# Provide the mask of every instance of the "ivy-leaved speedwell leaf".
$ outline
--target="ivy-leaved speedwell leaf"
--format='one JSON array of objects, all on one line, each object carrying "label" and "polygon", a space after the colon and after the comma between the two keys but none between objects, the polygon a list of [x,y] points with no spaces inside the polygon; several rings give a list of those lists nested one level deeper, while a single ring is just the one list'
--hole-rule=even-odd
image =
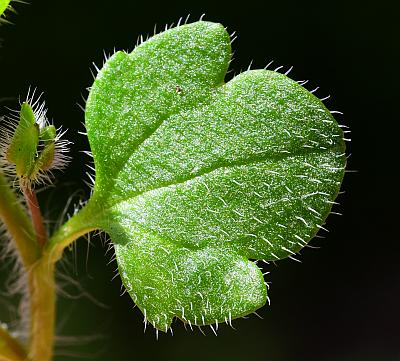
[{"label": "ivy-leaved speedwell leaf", "polygon": [[0,15],[2,15],[9,6],[9,5],[11,1],[12,0],[0,0]]},{"label": "ivy-leaved speedwell leaf", "polygon": [[8,23],[10,22],[5,19],[5,16],[7,12],[8,11],[6,10],[15,12],[15,11],[11,5],[10,6],[11,0],[0,0],[0,25],[3,23]]},{"label": "ivy-leaved speedwell leaf", "polygon": [[176,316],[189,324],[201,325],[225,321],[248,314],[265,304],[267,295],[263,277],[253,259],[276,260],[290,256],[306,245],[324,222],[338,193],[343,175],[345,162],[343,135],[338,125],[321,101],[297,83],[281,73],[264,70],[247,71],[224,83],[231,56],[230,38],[222,25],[202,21],[166,31],[151,38],[134,49],[131,53],[116,52],[99,72],[90,92],[86,107],[86,125],[95,164],[96,178],[93,196],[87,208],[91,210],[92,222],[109,234],[114,245],[120,272],[124,285],[149,322],[159,329],[166,331]]}]

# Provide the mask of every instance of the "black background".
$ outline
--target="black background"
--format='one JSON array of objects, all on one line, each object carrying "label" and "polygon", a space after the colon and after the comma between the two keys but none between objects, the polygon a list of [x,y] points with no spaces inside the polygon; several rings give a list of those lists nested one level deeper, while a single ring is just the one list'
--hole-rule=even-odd
[{"label": "black background", "polygon": [[[234,44],[235,60],[231,66],[237,73],[253,60],[252,68],[261,68],[274,59],[273,68],[295,66],[289,76],[297,80],[310,79],[307,89],[321,88],[315,93],[321,97],[332,95],[326,103],[331,110],[341,110],[345,116],[336,116],[339,122],[352,128],[352,142],[348,145],[349,169],[357,172],[346,174],[338,211],[344,213],[342,217],[331,215],[327,222],[330,232],[322,239],[314,239],[310,244],[318,249],[307,248],[301,252],[302,264],[285,260],[268,267],[272,305],[258,310],[263,319],[254,316],[234,322],[235,330],[222,325],[216,338],[208,328],[206,337],[199,332],[186,331],[178,321],[174,327],[174,336],[162,334],[156,342],[154,329],[143,332],[142,315],[127,295],[120,297],[120,280],[113,279],[116,263],[110,261],[112,253],[105,255],[107,247],[99,238],[93,238],[87,258],[87,242],[81,239],[59,267],[60,293],[56,348],[57,360],[223,360],[253,359],[279,361],[400,361],[400,289],[398,220],[399,180],[398,142],[399,118],[395,106],[399,96],[399,12],[394,1],[249,1],[239,3],[175,1],[154,2],[84,0],[77,2],[46,0],[36,0],[27,5],[15,4],[19,14],[10,16],[14,24],[0,27],[2,46],[0,50],[0,114],[6,114],[5,106],[18,107],[18,95],[25,96],[30,84],[45,93],[50,118],[68,128],[68,138],[75,143],[72,148],[73,161],[63,175],[58,175],[56,186],[40,193],[40,200],[53,225],[70,194],[74,194],[73,203],[89,196],[89,188],[84,184],[87,158],[80,151],[89,149],[88,142],[76,132],[83,129],[84,114],[76,104],[83,104],[92,80],[90,72],[92,61],[101,66],[104,50],[133,49],[139,35],[152,33],[155,23],[160,28],[190,14],[192,22],[206,12],[206,20],[224,23],[230,32],[236,31],[238,38]],[[17,316],[12,303],[3,291],[0,295],[0,318],[12,324]],[[5,265],[1,270],[3,280],[9,269]]]}]

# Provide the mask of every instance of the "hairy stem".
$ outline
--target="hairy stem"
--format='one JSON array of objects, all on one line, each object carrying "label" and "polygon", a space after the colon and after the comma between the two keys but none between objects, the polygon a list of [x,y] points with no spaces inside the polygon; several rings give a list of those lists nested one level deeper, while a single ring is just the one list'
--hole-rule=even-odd
[{"label": "hairy stem", "polygon": [[40,250],[36,242],[34,230],[27,214],[21,204],[14,190],[10,186],[6,178],[0,171],[0,218],[4,223],[11,237],[25,267],[28,270],[33,263],[36,262],[40,255]]},{"label": "hairy stem", "polygon": [[25,350],[21,344],[13,337],[0,325],[0,361],[24,361],[28,358]]},{"label": "hairy stem", "polygon": [[61,257],[64,249],[73,242],[79,238],[99,228],[96,221],[96,214],[100,213],[97,202],[90,200],[87,205],[69,219],[65,224],[61,226],[51,238],[45,248],[44,251],[49,258],[53,263],[57,262]]},{"label": "hairy stem", "polygon": [[36,238],[40,248],[43,248],[47,241],[47,232],[43,220],[40,208],[37,197],[35,191],[28,187],[21,185],[21,187],[29,209],[32,221],[33,226],[35,230]]},{"label": "hairy stem", "polygon": [[[60,259],[65,248],[80,237],[99,228],[96,224],[96,214],[101,211],[97,202],[90,202],[61,227],[49,241],[48,240],[37,198],[34,192],[27,188],[22,188],[31,214],[31,221],[20,203],[17,196],[8,183],[4,176],[0,171],[0,218],[5,224],[16,245],[26,270],[30,305],[30,339],[28,356],[22,354],[23,349],[7,334],[3,336],[0,330],[0,361],[20,361],[24,360],[37,361],[51,361],[53,356],[54,333],[55,327],[56,294],[55,275],[55,264]],[[14,348],[21,353],[11,354]]]},{"label": "hairy stem", "polygon": [[30,332],[31,336],[29,356],[32,361],[49,361],[52,359],[54,338],[56,300],[55,289],[55,264],[61,258],[64,248],[82,236],[97,228],[93,223],[94,219],[92,210],[88,209],[88,204],[63,225],[49,241],[44,246],[42,257],[34,266],[29,275],[29,286],[30,300],[31,328]]},{"label": "hairy stem", "polygon": [[30,299],[30,336],[29,359],[33,361],[48,361],[52,360],[53,352],[54,335],[55,325],[55,307],[56,303],[55,288],[55,265],[46,257],[42,257],[33,267],[28,276],[29,278],[28,284]]}]

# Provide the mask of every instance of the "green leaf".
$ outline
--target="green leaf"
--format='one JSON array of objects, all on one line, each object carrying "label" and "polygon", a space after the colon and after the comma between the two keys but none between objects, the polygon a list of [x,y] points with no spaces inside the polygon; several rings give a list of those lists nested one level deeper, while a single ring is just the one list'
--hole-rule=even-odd
[{"label": "green leaf", "polygon": [[118,52],[109,59],[99,73],[91,89],[86,108],[86,125],[96,169],[96,179],[93,196],[88,206],[94,223],[111,235],[124,285],[149,322],[159,329],[167,330],[173,318],[178,317],[187,323],[199,325],[225,321],[251,313],[263,305],[267,296],[262,274],[252,259],[276,260],[290,256],[306,245],[324,222],[339,191],[345,164],[343,135],[335,120],[319,99],[285,75],[267,70],[246,71],[225,84],[224,80],[231,57],[230,38],[222,25],[202,21],[172,29],[151,38],[134,49],[130,54]]},{"label": "green leaf", "polygon": [[7,160],[16,165],[16,173],[18,177],[29,178],[34,171],[37,151],[37,147],[39,142],[39,127],[35,120],[35,116],[31,106],[25,102],[21,106],[20,115],[20,119],[13,135],[13,137],[7,151]]},{"label": "green leaf", "polygon": [[13,1],[11,0],[0,0],[0,26],[3,24],[10,24],[10,23],[6,18],[8,12],[15,12],[14,8],[9,4]]},{"label": "green leaf", "polygon": [[11,1],[12,0],[0,0],[0,17],[3,14],[8,7]]},{"label": "green leaf", "polygon": [[52,166],[54,162],[55,154],[56,129],[54,125],[48,125],[43,128],[40,133],[40,139],[43,144],[43,148],[36,162],[37,168],[41,170],[49,170]]},{"label": "green leaf", "polygon": [[56,138],[56,129],[54,125],[49,125],[43,127],[40,132],[40,140],[44,142],[46,145],[52,143],[54,143]]}]

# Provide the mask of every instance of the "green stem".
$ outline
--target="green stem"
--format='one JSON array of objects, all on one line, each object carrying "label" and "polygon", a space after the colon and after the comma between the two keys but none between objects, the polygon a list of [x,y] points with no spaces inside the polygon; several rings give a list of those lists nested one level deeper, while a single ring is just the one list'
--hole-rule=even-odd
[{"label": "green stem", "polygon": [[[55,273],[55,263],[60,259],[65,248],[80,237],[98,228],[95,215],[101,212],[97,202],[91,201],[59,229],[49,241],[45,232],[38,202],[33,192],[27,192],[24,188],[24,194],[30,207],[31,221],[18,200],[16,193],[12,190],[3,174],[0,172],[0,217],[4,222],[10,234],[14,241],[27,273],[30,308],[30,338],[28,359],[32,361],[51,361],[53,354],[56,300]],[[16,347],[11,338],[2,337],[0,333],[0,346],[3,347],[2,340],[4,344],[4,356],[9,348]],[[20,361],[26,359],[26,354],[22,359],[17,355],[13,358],[6,359],[0,352],[0,361],[3,357],[7,361]]]},{"label": "green stem", "polygon": [[99,228],[96,218],[96,214],[102,211],[98,210],[97,202],[90,200],[85,207],[84,207],[72,217],[63,225],[57,230],[55,234],[51,237],[44,250],[45,253],[53,263],[57,262],[61,257],[64,249],[77,239]]},{"label": "green stem", "polygon": [[29,274],[29,287],[31,307],[30,309],[31,319],[31,336],[29,357],[33,361],[51,361],[53,352],[55,317],[55,305],[56,301],[55,288],[55,263],[61,258],[63,251],[67,246],[80,237],[97,228],[94,222],[93,210],[89,203],[72,217],[69,221],[65,223],[45,245],[41,259],[34,266]]},{"label": "green stem", "polygon": [[53,354],[54,335],[55,325],[55,306],[56,302],[55,287],[55,265],[44,256],[33,267],[28,276],[29,278],[28,284],[30,300],[30,336],[29,359],[33,361],[51,361]]},{"label": "green stem", "polygon": [[41,250],[47,242],[47,232],[43,220],[40,208],[36,194],[36,192],[29,187],[23,186],[21,183],[21,187],[29,209],[32,221],[33,226],[35,231],[37,242]]},{"label": "green stem", "polygon": [[15,244],[15,246],[21,258],[23,264],[27,270],[40,258],[40,250],[36,241],[35,233],[30,220],[24,209],[20,203],[16,194],[7,181],[6,177],[0,172],[0,218],[4,223]]},{"label": "green stem", "polygon": [[28,358],[25,350],[21,344],[13,337],[0,325],[0,361],[24,361]]}]

